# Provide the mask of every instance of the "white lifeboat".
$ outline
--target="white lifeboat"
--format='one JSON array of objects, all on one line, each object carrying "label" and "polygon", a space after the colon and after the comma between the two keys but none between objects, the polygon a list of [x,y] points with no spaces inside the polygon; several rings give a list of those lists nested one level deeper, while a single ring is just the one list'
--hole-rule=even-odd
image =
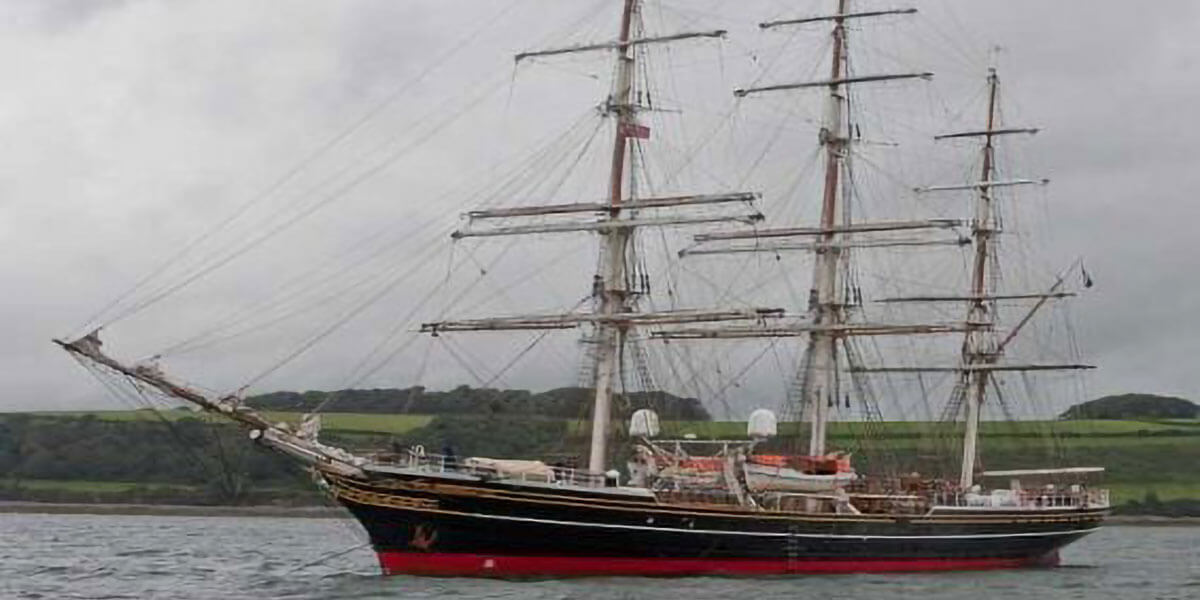
[{"label": "white lifeboat", "polygon": [[819,465],[820,469],[807,468],[803,470],[797,468],[786,457],[776,456],[750,457],[743,465],[746,484],[751,491],[828,492],[842,488],[857,480],[857,475],[850,465],[849,456],[836,454],[822,457],[799,457],[799,464],[808,466]]}]

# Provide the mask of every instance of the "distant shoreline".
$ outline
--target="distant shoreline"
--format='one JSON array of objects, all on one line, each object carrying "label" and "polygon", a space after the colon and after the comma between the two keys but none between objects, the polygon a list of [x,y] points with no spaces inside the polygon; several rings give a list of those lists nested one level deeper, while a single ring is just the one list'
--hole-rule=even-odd
[{"label": "distant shoreline", "polygon": [[[319,518],[351,518],[348,512],[341,508],[328,506],[302,506],[298,507],[265,505],[251,506],[219,506],[139,504],[59,503],[25,502],[6,502],[0,502],[0,513],[37,514],[152,516],[229,517]],[[1118,515],[1107,518],[1106,525],[1152,526],[1200,526],[1200,517],[1168,517],[1144,515]]]},{"label": "distant shoreline", "polygon": [[1147,515],[1116,515],[1108,518],[1105,523],[1109,525],[1163,526],[1200,526],[1200,517],[1170,517]]},{"label": "distant shoreline", "polygon": [[352,518],[346,510],[329,506],[281,506],[265,505],[243,506],[176,505],[162,504],[116,504],[94,503],[54,503],[14,501],[2,501],[0,505],[0,513],[110,515],[149,516],[241,517],[331,518]]}]

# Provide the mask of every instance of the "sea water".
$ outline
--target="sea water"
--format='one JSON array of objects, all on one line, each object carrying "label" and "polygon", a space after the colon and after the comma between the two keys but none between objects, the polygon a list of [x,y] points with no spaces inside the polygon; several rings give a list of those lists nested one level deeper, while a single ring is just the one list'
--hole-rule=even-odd
[{"label": "sea water", "polygon": [[362,530],[353,521],[338,519],[116,516],[0,514],[0,598],[172,599],[373,599],[377,598],[534,599],[622,599],[665,598],[741,600],[810,599],[883,600],[989,598],[1025,600],[1094,599],[1200,599],[1200,527],[1108,527],[1066,549],[1061,568],[987,572],[810,576],[761,579],[689,578],[677,579],[606,578],[557,581],[502,581],[380,576]]}]

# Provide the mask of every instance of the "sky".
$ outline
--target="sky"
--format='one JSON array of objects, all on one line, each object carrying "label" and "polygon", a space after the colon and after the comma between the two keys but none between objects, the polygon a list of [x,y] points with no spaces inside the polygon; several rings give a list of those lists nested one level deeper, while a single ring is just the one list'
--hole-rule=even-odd
[{"label": "sky", "polygon": [[[525,49],[611,39],[618,2],[591,0],[367,0],[260,2],[221,0],[12,0],[0,4],[0,131],[0,332],[0,411],[118,407],[92,378],[49,341],[101,323],[113,351],[143,358],[296,280],[300,290],[342,290],[310,298],[273,329],[163,361],[216,390],[331,389],[347,384],[445,387],[482,380],[535,389],[570,384],[578,364],[564,344],[498,378],[467,378],[448,355],[490,354],[496,373],[529,342],[455,342],[446,355],[404,354],[394,336],[449,307],[514,309],[549,294],[565,309],[589,283],[594,240],[542,241],[510,253],[506,246],[451,247],[443,236],[473,202],[503,203],[505,190],[553,200],[548,182],[561,169],[564,189],[580,195],[597,169],[567,173],[571,149],[588,139],[611,72],[605,55],[513,66],[512,55]],[[1096,284],[1069,313],[1084,359],[1101,367],[1087,379],[1087,396],[1136,391],[1200,398],[1192,357],[1200,355],[1200,281],[1196,276],[1200,148],[1200,6],[1187,0],[1158,0],[1153,7],[1113,0],[927,0],[914,26],[899,18],[853,32],[870,59],[891,66],[931,67],[938,83],[911,96],[866,96],[913,121],[963,116],[990,63],[1001,67],[1008,118],[1044,128],[1014,155],[1031,176],[1052,178],[1051,186],[1034,194],[1049,272],[1082,258]],[[645,15],[663,30],[729,28],[729,39],[677,51],[658,75],[674,79],[661,123],[686,122],[693,130],[661,141],[693,142],[733,106],[730,95],[708,92],[798,75],[820,50],[753,27],[762,20],[827,12],[831,2],[678,0],[649,3]],[[809,144],[795,150],[771,146],[760,172],[787,181],[785,156],[812,153],[811,122],[820,109],[783,116],[787,104],[771,100],[738,106],[728,144],[678,168],[703,183],[743,184],[739,174],[779,121],[787,124],[782,143]],[[128,318],[104,307],[149,275],[149,282],[122,302],[145,300],[229,252],[237,256]],[[492,272],[523,276],[535,286],[474,288],[468,275]],[[953,169],[907,167],[920,184]],[[453,274],[457,283],[422,305],[428,291]],[[547,139],[551,149],[531,163],[519,162]],[[401,366],[359,358],[385,358],[394,346]],[[910,108],[935,97],[933,112]],[[791,210],[771,195],[767,209]],[[290,356],[311,341],[319,349]],[[280,235],[254,242],[277,225]]]}]

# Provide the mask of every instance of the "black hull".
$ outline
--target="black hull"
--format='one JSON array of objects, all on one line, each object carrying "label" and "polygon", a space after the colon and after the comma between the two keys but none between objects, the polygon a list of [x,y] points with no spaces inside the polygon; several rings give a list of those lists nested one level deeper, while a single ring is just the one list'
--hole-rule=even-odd
[{"label": "black hull", "polygon": [[768,574],[1009,568],[1054,564],[1060,548],[1099,528],[1105,511],[1073,509],[918,516],[876,515],[806,515],[748,511],[733,507],[665,505],[648,498],[593,491],[398,475],[370,481],[331,479],[336,496],[366,528],[385,573],[508,577],[614,575]]}]

